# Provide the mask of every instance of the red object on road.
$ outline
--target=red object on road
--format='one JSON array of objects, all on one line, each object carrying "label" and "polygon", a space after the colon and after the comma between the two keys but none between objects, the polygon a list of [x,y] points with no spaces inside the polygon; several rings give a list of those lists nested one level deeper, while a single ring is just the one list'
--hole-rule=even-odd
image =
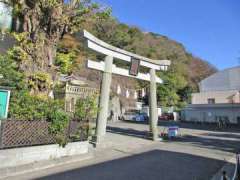
[{"label": "red object on road", "polygon": [[158,116],[158,120],[174,120],[174,118],[173,113],[164,113],[160,116]]}]

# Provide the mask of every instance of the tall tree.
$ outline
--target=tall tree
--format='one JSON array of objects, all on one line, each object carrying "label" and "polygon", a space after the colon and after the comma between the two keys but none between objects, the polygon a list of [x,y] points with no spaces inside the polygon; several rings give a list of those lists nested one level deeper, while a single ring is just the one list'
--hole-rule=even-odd
[{"label": "tall tree", "polygon": [[108,15],[108,11],[101,10],[98,5],[93,3],[89,0],[67,0],[69,1],[61,0],[0,0],[1,1],[12,7],[13,17],[13,31],[15,31],[14,35],[19,44],[14,47],[10,53],[10,55],[18,61],[20,65],[20,69],[24,71],[28,79],[32,89],[32,93],[37,93],[42,92],[46,94],[50,91],[53,83],[56,79],[58,70],[54,61],[56,57],[57,45],[66,33],[73,33],[81,30],[82,24],[88,20],[96,20],[99,18],[103,18]]}]

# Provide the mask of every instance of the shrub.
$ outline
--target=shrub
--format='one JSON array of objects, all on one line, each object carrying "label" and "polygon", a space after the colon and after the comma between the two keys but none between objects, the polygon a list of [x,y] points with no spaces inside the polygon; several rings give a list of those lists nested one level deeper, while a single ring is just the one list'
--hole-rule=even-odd
[{"label": "shrub", "polygon": [[99,109],[98,106],[97,100],[97,96],[95,95],[91,96],[89,96],[86,98],[77,100],[75,107],[75,111],[74,116],[77,120],[83,121],[87,121],[88,123],[88,125],[81,128],[78,128],[78,131],[75,135],[75,139],[78,139],[81,135],[83,132],[87,132],[87,136],[90,137],[94,134],[94,131],[92,126],[91,128],[91,123],[88,121],[92,120],[97,117],[97,113]]},{"label": "shrub", "polygon": [[64,147],[67,144],[68,138],[66,135],[66,130],[69,124],[69,117],[65,112],[60,110],[56,110],[56,111],[51,112],[49,117],[51,120],[51,124],[49,128],[50,133],[54,135],[55,135],[56,140],[59,145]]},{"label": "shrub", "polygon": [[28,82],[27,80],[28,87],[30,90],[31,91],[36,93],[34,94],[39,94],[39,92],[47,92],[48,89],[49,91],[51,84],[51,79],[49,75],[50,74],[48,74],[44,72],[37,72],[28,76]]},{"label": "shrub", "polygon": [[89,120],[95,118],[97,116],[98,108],[96,95],[92,95],[94,96],[89,96],[86,98],[77,100],[75,107],[75,110],[74,117],[81,120]]},{"label": "shrub", "polygon": [[47,102],[46,101],[35,96],[28,95],[30,94],[29,93],[25,91],[15,92],[13,90],[12,96],[11,94],[9,113],[9,117],[13,119],[20,120],[42,120],[47,118],[47,116],[46,112],[48,108],[47,106]]},{"label": "shrub", "polygon": [[66,53],[62,53],[58,52],[57,55],[55,64],[58,66],[60,66],[60,72],[64,74],[68,74],[71,73],[73,67],[72,66],[73,62],[76,57],[76,54],[74,52]]},{"label": "shrub", "polygon": [[0,73],[3,77],[4,78],[0,78],[0,85],[2,86],[6,86],[19,89],[25,89],[25,84],[23,80],[24,78],[24,74],[20,71],[18,70],[18,66],[16,62],[15,62],[10,58],[7,56],[0,55]]},{"label": "shrub", "polygon": [[13,92],[10,103],[10,109],[9,114],[10,118],[17,120],[46,120],[50,122],[49,132],[54,135],[58,144],[62,146],[65,146],[67,142],[67,137],[65,131],[67,128],[69,123],[69,119],[68,115],[64,112],[64,105],[62,101],[49,99],[43,99],[36,96],[34,96],[30,95],[27,91],[22,91],[18,92]]}]

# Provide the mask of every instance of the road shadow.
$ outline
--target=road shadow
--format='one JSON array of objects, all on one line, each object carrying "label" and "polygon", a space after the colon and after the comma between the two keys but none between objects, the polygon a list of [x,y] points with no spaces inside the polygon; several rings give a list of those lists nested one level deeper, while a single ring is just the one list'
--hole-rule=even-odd
[{"label": "road shadow", "polygon": [[[181,128],[197,130],[203,130],[219,132],[225,132],[240,133],[240,126],[238,125],[228,125],[228,127],[224,128],[221,129],[217,128],[217,125],[212,123],[201,123],[185,122],[181,121],[165,120],[158,120],[158,126],[165,127],[174,126],[178,126]],[[149,121],[138,122],[134,121],[121,121],[121,123],[137,124],[144,125],[149,125]]]},{"label": "road shadow", "polygon": [[193,123],[189,122],[173,121],[158,121],[158,126],[166,127],[176,125],[180,127],[181,128],[197,130],[205,130],[210,131],[223,132],[227,132],[240,133],[240,126],[236,125],[230,125],[227,127],[222,129],[218,129],[216,125],[217,124],[205,123]]},{"label": "road shadow", "polygon": [[158,150],[151,151],[139,154],[126,157],[101,163],[89,166],[66,171],[50,175],[43,177],[37,179],[41,180],[105,180],[203,180],[210,179],[225,163],[224,161],[203,157],[182,153],[166,151]]},{"label": "road shadow", "polygon": [[[240,150],[240,141],[228,139],[226,139],[227,137],[232,138],[239,138],[240,136],[240,135],[236,134],[224,133],[225,134],[207,133],[203,133],[204,136],[186,135],[181,136],[176,138],[174,138],[166,142],[172,143],[173,142],[179,142],[193,145],[194,146],[203,148],[214,149],[229,152],[234,153]],[[138,130],[131,128],[125,128],[110,126],[107,127],[107,132],[128,136],[145,139],[149,139],[149,132],[150,131]],[[169,126],[169,124],[165,126]],[[222,138],[224,137],[225,139]]]},{"label": "road shadow", "polygon": [[107,132],[114,133],[114,134],[118,134],[127,136],[131,136],[134,137],[147,139],[149,136],[149,131],[142,131],[130,128],[123,128],[117,127],[107,126]]},{"label": "road shadow", "polygon": [[213,137],[228,138],[235,138],[240,140],[240,133],[238,134],[224,133],[219,134],[213,133],[207,133],[202,135],[205,135]]},{"label": "road shadow", "polygon": [[239,151],[240,149],[240,141],[228,140],[224,139],[220,139],[212,138],[195,136],[189,135],[185,135],[178,139],[179,142],[189,143],[194,146],[203,148],[214,149],[228,152],[235,153]]}]

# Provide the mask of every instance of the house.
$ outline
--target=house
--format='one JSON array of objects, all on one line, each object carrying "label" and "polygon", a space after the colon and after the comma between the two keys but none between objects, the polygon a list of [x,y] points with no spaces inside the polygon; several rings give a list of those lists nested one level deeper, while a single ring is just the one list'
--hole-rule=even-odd
[{"label": "house", "polygon": [[240,124],[240,67],[235,67],[227,69],[218,72],[210,76],[203,80],[199,83],[199,87],[200,93],[192,93],[192,99],[191,104],[186,107],[182,112],[182,119],[186,121],[203,122],[208,122],[210,123],[217,122],[222,119],[230,123],[236,124]]}]

